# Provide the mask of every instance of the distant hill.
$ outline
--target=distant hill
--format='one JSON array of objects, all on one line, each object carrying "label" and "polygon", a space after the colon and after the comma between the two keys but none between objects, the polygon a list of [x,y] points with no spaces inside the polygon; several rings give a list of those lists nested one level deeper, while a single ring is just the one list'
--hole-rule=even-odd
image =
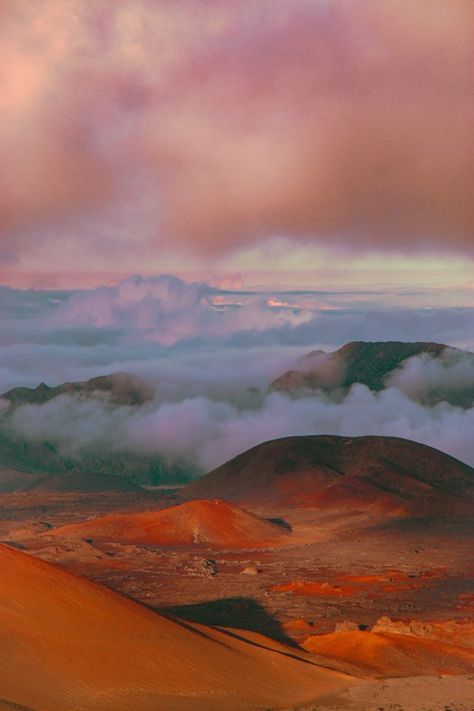
[{"label": "distant hill", "polygon": [[467,465],[433,448],[404,439],[374,436],[360,437],[318,436],[285,437],[263,443],[243,453],[211,472],[185,486],[180,493],[185,499],[202,498],[220,498],[243,505],[260,504],[323,508],[363,508],[369,505],[415,515],[437,515],[472,512],[474,503],[474,470]]},{"label": "distant hill", "polygon": [[81,522],[65,525],[54,530],[53,535],[78,537],[120,542],[174,545],[186,545],[197,544],[227,548],[262,548],[270,545],[274,546],[288,537],[287,531],[283,528],[222,500],[195,500],[162,510],[122,514],[112,514]]},{"label": "distant hill", "polygon": [[134,482],[118,476],[79,472],[73,472],[60,475],[49,475],[37,478],[19,489],[24,492],[38,493],[45,492],[66,493],[70,492],[95,493],[110,491],[144,492],[143,488]]},{"label": "distant hill", "polygon": [[0,417],[0,466],[33,474],[61,474],[71,472],[81,472],[87,475],[91,472],[100,475],[113,475],[148,484],[170,483],[182,483],[196,475],[197,471],[188,465],[167,461],[163,457],[131,451],[116,451],[101,447],[91,447],[77,456],[71,456],[65,453],[54,439],[40,441],[20,435],[9,425],[13,413],[20,407],[26,405],[43,405],[57,397],[66,395],[83,400],[94,398],[105,399],[112,407],[119,406],[139,407],[152,400],[155,394],[151,385],[128,373],[114,373],[109,375],[99,376],[86,381],[68,382],[53,388],[43,383],[35,388],[17,387],[0,396],[12,404]]},{"label": "distant hill", "polygon": [[[286,372],[271,382],[271,390],[290,394],[305,391],[339,392],[343,394],[355,383],[360,383],[375,391],[381,391],[386,385],[387,378],[409,358],[416,356],[428,356],[436,359],[443,358],[453,363],[460,358],[471,359],[474,373],[474,355],[439,343],[423,342],[408,343],[395,341],[379,342],[354,341],[331,353],[317,351],[310,353],[299,361],[300,367]],[[469,407],[474,403],[474,382],[469,386],[461,385],[449,393],[444,389],[439,393],[433,392],[431,399],[435,402],[445,399],[453,404]]]},{"label": "distant hill", "polygon": [[188,481],[197,474],[196,469],[176,461],[167,461],[163,457],[144,454],[131,451],[111,451],[105,448],[92,448],[74,458],[63,453],[56,442],[46,441],[37,442],[18,435],[10,430],[7,423],[0,422],[0,466],[26,473],[43,475],[52,474],[67,474],[73,472],[88,474],[92,472],[98,475],[123,477],[141,484],[180,483]]},{"label": "distant hill", "polygon": [[60,395],[73,395],[80,396],[107,395],[112,403],[119,405],[140,405],[152,399],[154,394],[153,388],[149,384],[135,376],[128,373],[117,372],[113,374],[95,377],[87,381],[67,382],[58,386],[51,387],[42,382],[37,388],[17,387],[0,396],[16,406],[24,404],[43,404]]},{"label": "distant hill", "polygon": [[0,494],[5,493],[12,492],[22,488],[33,484],[40,476],[40,475],[16,470],[9,467],[0,466]]}]

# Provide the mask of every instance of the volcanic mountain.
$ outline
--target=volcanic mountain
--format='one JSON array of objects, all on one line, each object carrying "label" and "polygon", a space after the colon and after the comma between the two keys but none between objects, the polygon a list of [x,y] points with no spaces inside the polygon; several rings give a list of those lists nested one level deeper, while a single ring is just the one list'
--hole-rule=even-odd
[{"label": "volcanic mountain", "polygon": [[148,383],[129,373],[118,372],[107,375],[95,377],[86,381],[77,381],[67,382],[55,387],[51,387],[42,382],[37,388],[19,387],[15,388],[0,396],[9,401],[15,406],[26,404],[43,404],[60,395],[74,395],[80,397],[102,397],[107,396],[114,405],[140,405],[152,399],[154,393],[152,388]]},{"label": "volcanic mountain", "polygon": [[[345,393],[355,383],[363,384],[374,391],[379,391],[386,387],[389,377],[411,357],[420,356],[441,360],[447,366],[456,364],[461,359],[468,363],[474,373],[474,354],[441,344],[429,342],[370,342],[356,341],[348,343],[334,352],[315,351],[300,359],[298,368],[286,372],[274,380],[270,386],[272,390],[291,394],[301,392],[321,391],[325,393],[340,395]],[[474,382],[447,389],[442,387],[425,394],[430,405],[445,400],[454,405],[469,407],[474,403]]]},{"label": "volcanic mountain", "polygon": [[83,493],[95,493],[111,491],[146,492],[142,487],[130,480],[117,476],[78,472],[68,473],[60,475],[49,475],[36,478],[31,482],[21,487],[20,490],[24,492],[39,493],[43,492],[58,493],[78,492]]},{"label": "volcanic mountain", "polygon": [[126,514],[112,514],[78,523],[69,524],[55,529],[52,535],[78,537],[118,542],[171,545],[182,545],[199,544],[222,548],[261,548],[288,543],[289,535],[284,529],[233,505],[220,500],[196,500],[161,510]]},{"label": "volcanic mountain", "polygon": [[348,676],[319,667],[298,653],[257,635],[249,642],[240,635],[173,621],[100,585],[88,581],[12,548],[0,544],[0,606],[2,610],[0,617],[0,690],[6,704],[51,711],[80,708],[84,711],[189,711],[210,710],[249,711],[258,708],[291,707],[307,703],[350,680]]},{"label": "volcanic mountain", "polygon": [[260,504],[325,508],[337,507],[363,508],[370,504],[417,515],[472,512],[474,489],[474,470],[467,465],[433,448],[404,439],[378,436],[357,437],[321,436],[289,437],[265,442],[241,454],[203,477],[192,482],[181,490],[181,495],[187,498],[219,498],[245,505]]},{"label": "volcanic mountain", "polygon": [[[138,408],[153,399],[154,391],[150,385],[133,375],[126,373],[115,373],[80,382],[67,382],[54,388],[42,383],[37,388],[17,387],[3,394],[0,398],[10,402],[10,406],[3,410],[0,416],[0,466],[36,474],[59,474],[73,471],[87,474],[92,471],[105,475],[116,475],[149,484],[158,484],[164,481],[178,483],[186,481],[195,473],[189,465],[166,461],[162,457],[125,449],[119,451],[107,446],[91,446],[71,455],[69,449],[53,436],[45,440],[19,433],[11,423],[19,408],[31,406],[46,406],[57,398],[67,397],[82,401],[99,400],[106,408],[129,407]],[[42,412],[36,416],[48,417],[48,412]]]},{"label": "volcanic mountain", "polygon": [[10,467],[0,466],[0,494],[15,491],[34,484],[34,483],[39,477],[39,475],[17,470]]}]

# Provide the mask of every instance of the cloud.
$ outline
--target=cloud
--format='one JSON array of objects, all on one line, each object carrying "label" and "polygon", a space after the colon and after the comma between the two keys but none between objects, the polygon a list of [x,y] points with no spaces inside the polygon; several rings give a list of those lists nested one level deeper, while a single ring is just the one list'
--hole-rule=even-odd
[{"label": "cloud", "polygon": [[138,407],[112,407],[102,400],[85,400],[63,395],[43,405],[23,405],[13,413],[10,426],[17,435],[30,439],[57,443],[63,455],[74,458],[87,454],[88,450],[114,453],[131,452],[135,454],[160,456],[166,461],[196,466],[201,473],[217,466],[239,453],[265,440],[291,435],[314,434],[336,434],[354,436],[373,434],[403,437],[433,446],[474,465],[474,446],[471,434],[474,423],[474,408],[465,410],[444,404],[431,407],[416,403],[394,387],[375,394],[362,385],[355,385],[343,402],[337,403],[318,397],[292,399],[277,393],[270,394],[256,407],[238,407],[229,402],[216,401],[203,397],[186,398],[176,402],[155,403]]},{"label": "cloud", "polygon": [[391,305],[391,298],[379,292],[335,291],[267,291],[253,292],[223,289],[203,283],[187,283],[168,274],[150,278],[132,277],[114,286],[78,291],[45,291],[0,289],[0,393],[18,385],[35,386],[44,381],[53,386],[68,380],[83,380],[106,373],[126,371],[160,384],[160,392],[168,398],[222,393],[227,398],[237,397],[248,386],[265,387],[268,382],[292,367],[300,367],[297,358],[318,347],[331,352],[350,340],[387,340],[436,341],[474,351],[474,308],[409,308],[412,298],[410,293],[397,299],[398,306]]},{"label": "cloud", "polygon": [[240,330],[260,331],[286,323],[300,323],[311,319],[311,311],[297,305],[293,308],[282,302],[275,302],[267,295],[249,295],[223,292],[204,283],[187,284],[182,280],[170,275],[145,278],[134,276],[111,287],[103,287],[76,294],[57,310],[51,322],[55,326],[106,328],[116,328],[140,333],[141,338],[167,345],[204,335],[208,337],[223,335]]},{"label": "cloud", "polygon": [[233,2],[124,0],[83,4],[80,0],[20,0],[0,5],[2,45],[2,125],[0,132],[4,176],[0,188],[1,260],[13,260],[45,250],[74,265],[94,253],[124,262],[133,251],[145,258],[159,246],[208,256],[228,252],[273,235],[343,245],[351,249],[409,250],[415,247],[472,252],[473,184],[470,158],[472,105],[470,68],[472,4],[467,0],[400,0],[396,3],[367,0],[359,3],[273,0]]},{"label": "cloud", "polygon": [[[64,292],[2,289],[0,303],[0,393],[19,385],[35,386],[44,381],[51,385],[119,371],[135,374],[154,386],[155,400],[140,407],[116,407],[105,398],[80,398],[63,395],[41,406],[20,406],[14,413],[1,401],[2,418],[6,413],[17,436],[56,442],[66,457],[79,457],[90,451],[114,454],[157,455],[169,463],[187,463],[204,471],[262,440],[294,434],[322,433],[355,435],[376,434],[402,436],[429,444],[474,464],[472,432],[474,408],[460,400],[474,388],[473,364],[461,355],[450,353],[443,359],[411,358],[390,379],[385,390],[375,395],[362,386],[355,386],[340,403],[321,397],[288,398],[279,393],[268,394],[268,383],[290,368],[302,366],[301,356],[319,347],[332,351],[350,340],[426,340],[473,347],[474,308],[409,308],[387,304],[380,293],[375,308],[373,292],[253,292],[184,281],[168,275],[149,278],[133,277],[110,287]],[[461,408],[433,402],[448,395],[459,395]]]},{"label": "cloud", "polygon": [[435,359],[426,355],[410,358],[388,378],[387,385],[395,387],[409,397],[428,405],[440,400],[446,400],[462,405],[471,405],[474,399],[474,360],[472,356],[455,351],[448,351],[440,358]]}]

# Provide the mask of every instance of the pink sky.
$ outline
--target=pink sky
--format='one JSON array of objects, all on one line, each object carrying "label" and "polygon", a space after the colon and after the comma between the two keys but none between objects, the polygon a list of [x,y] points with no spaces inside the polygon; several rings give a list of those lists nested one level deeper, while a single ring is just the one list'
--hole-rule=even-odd
[{"label": "pink sky", "polygon": [[243,273],[245,282],[262,280],[300,283],[302,278],[329,285],[399,283],[468,288],[472,281],[474,245],[473,31],[474,9],[471,0],[362,0],[356,3],[344,0],[117,0],[20,0],[0,3],[2,111],[0,142],[3,170],[0,185],[0,282],[20,286],[80,286],[113,281],[135,272],[217,275]]}]

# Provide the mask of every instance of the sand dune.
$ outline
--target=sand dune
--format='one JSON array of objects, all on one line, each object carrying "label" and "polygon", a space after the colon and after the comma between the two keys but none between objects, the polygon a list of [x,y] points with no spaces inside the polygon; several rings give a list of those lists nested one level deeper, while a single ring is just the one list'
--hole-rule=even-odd
[{"label": "sand dune", "polygon": [[253,640],[204,627],[185,625],[165,618],[140,605],[105,588],[16,550],[0,545],[0,639],[0,694],[6,701],[40,711],[137,711],[198,711],[247,710],[261,708],[284,708],[309,702],[347,682],[348,677],[305,661],[294,651],[258,636]]},{"label": "sand dune", "polygon": [[82,522],[59,527],[52,532],[55,536],[69,536],[121,542],[172,545],[200,544],[225,548],[260,548],[288,543],[289,535],[284,529],[233,505],[220,500],[195,500],[163,510],[129,514],[112,514]]},{"label": "sand dune", "polygon": [[366,508],[372,506],[384,511],[391,510],[400,514],[415,515],[442,515],[471,513],[474,509],[474,470],[467,465],[433,448],[400,438],[372,436],[354,438],[322,435],[312,436],[288,437],[263,443],[245,452],[213,471],[183,488],[181,494],[187,498],[205,497],[210,498],[219,497],[244,505],[256,503],[278,506],[300,506],[314,508]]}]

